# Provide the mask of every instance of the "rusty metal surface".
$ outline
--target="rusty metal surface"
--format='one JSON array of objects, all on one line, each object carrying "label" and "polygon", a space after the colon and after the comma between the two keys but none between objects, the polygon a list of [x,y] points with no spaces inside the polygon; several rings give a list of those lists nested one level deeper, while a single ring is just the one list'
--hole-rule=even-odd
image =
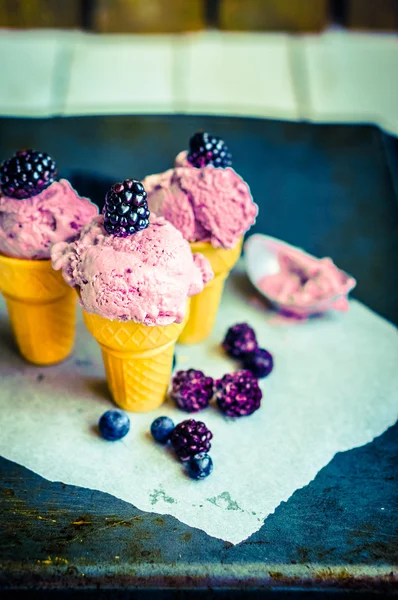
[{"label": "rusty metal surface", "polygon": [[[201,588],[206,597],[257,597],[260,592],[307,598],[307,591],[320,594],[352,591],[385,594],[398,593],[398,536],[397,507],[398,424],[366,446],[337,455],[308,486],[296,491],[288,501],[280,505],[258,532],[236,546],[211,537],[168,516],[145,513],[107,494],[47,481],[20,466],[0,458],[0,586],[5,590],[45,588],[59,599],[86,590],[103,590],[96,598],[106,597],[107,590],[118,590],[120,599],[133,590],[143,590],[139,598],[156,597],[148,589],[156,589],[159,597],[170,598],[168,590],[190,591],[195,598]],[[127,117],[44,121],[0,120],[0,159],[19,146],[38,146],[54,154],[66,176],[71,176],[80,192],[94,192],[99,201],[109,181],[130,175],[143,176],[146,172],[165,169],[194,128],[206,127],[226,137],[231,148],[236,147],[237,168],[250,183],[262,213],[256,228],[303,246],[315,254],[330,253],[336,262],[359,278],[357,297],[392,320],[398,320],[396,301],[389,295],[395,275],[397,208],[394,186],[395,144],[389,144],[389,164],[383,134],[371,127],[316,126],[237,119],[151,118]],[[7,331],[7,323],[1,323],[2,332]]]},{"label": "rusty metal surface", "polygon": [[211,537],[168,516],[145,513],[106,494],[44,480],[33,473],[4,459],[0,459],[0,512],[2,516],[0,555],[0,584],[27,587],[77,588],[94,586],[124,588],[160,588],[297,589],[337,589],[387,592],[397,590],[397,490],[398,428],[397,424],[371,444],[336,456],[307,487],[298,490],[267,519],[261,529],[245,541],[235,546]]}]

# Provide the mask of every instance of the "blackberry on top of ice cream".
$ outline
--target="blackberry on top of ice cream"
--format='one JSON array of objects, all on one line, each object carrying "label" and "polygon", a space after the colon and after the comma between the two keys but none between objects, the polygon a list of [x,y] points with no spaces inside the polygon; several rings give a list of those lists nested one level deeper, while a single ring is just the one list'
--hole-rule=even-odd
[{"label": "blackberry on top of ice cream", "polygon": [[147,195],[142,183],[133,179],[127,179],[120,183],[115,183],[107,193],[105,199],[105,204],[103,209],[104,219],[104,227],[108,234],[112,234],[118,237],[126,237],[139,231],[146,229],[149,225],[149,219],[150,213],[146,199]]},{"label": "blackberry on top of ice cream", "polygon": [[36,151],[28,148],[28,150],[19,151],[12,157],[8,160],[4,161],[0,167],[0,185],[3,195],[19,199],[27,199],[39,194],[53,183],[57,176],[57,170],[55,161],[46,153]]},{"label": "blackberry on top of ice cream", "polygon": [[189,151],[187,157],[188,162],[195,167],[200,168],[210,164],[216,167],[220,167],[224,168],[232,165],[232,157],[224,141],[219,137],[203,132],[197,132],[190,138],[189,147]]}]

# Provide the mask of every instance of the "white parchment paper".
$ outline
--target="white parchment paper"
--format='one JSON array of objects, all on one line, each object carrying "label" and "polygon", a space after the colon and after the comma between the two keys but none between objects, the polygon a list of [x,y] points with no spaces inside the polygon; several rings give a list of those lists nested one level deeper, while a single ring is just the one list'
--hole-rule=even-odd
[{"label": "white parchment paper", "polygon": [[367,443],[397,420],[398,358],[398,338],[394,327],[359,303],[353,300],[348,314],[332,314],[320,319],[288,324],[252,301],[239,287],[242,277],[238,272],[229,280],[213,335],[209,341],[194,347],[180,346],[177,350],[179,368],[197,367],[214,376],[220,376],[238,366],[220,352],[219,343],[229,325],[245,320],[255,328],[261,345],[274,353],[275,371],[261,383],[264,395],[261,409],[250,417],[237,420],[226,419],[212,406],[198,415],[215,434],[211,451],[215,467],[212,477],[198,482],[188,479],[183,468],[165,448],[155,444],[148,434],[149,425],[156,416],[166,414],[178,422],[188,417],[168,404],[152,414],[131,415],[131,431],[124,440],[114,443],[106,442],[98,436],[95,426],[101,414],[113,406],[106,391],[100,349],[84,327],[79,311],[77,339],[74,355],[61,365],[43,368],[26,365],[11,346],[9,326],[4,301],[0,305],[0,454],[38,473],[47,479],[104,491],[133,504],[142,510],[169,514],[216,537],[238,543],[260,528],[265,518],[298,488],[308,484],[336,453]]}]

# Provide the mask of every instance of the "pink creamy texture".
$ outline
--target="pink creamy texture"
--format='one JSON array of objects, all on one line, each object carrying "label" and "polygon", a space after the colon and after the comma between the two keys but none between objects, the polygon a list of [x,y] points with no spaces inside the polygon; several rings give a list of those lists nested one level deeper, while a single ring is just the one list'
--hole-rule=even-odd
[{"label": "pink creamy texture", "polygon": [[336,267],[330,258],[317,259],[293,249],[285,249],[279,255],[280,271],[276,274],[264,277],[257,284],[267,297],[283,305],[290,305],[294,307],[309,307],[323,301],[332,300],[338,296],[342,296],[332,307],[339,310],[348,310],[348,304],[345,295],[355,286],[355,280]]},{"label": "pink creamy texture", "polygon": [[187,159],[188,151],[184,150],[185,151],[182,151],[176,156],[175,161],[175,167],[177,168],[182,167],[186,167],[195,168],[189,163]]},{"label": "pink creamy texture", "polygon": [[143,182],[148,195],[149,208],[165,217],[169,221],[179,230],[188,241],[193,242],[199,241],[210,242],[214,247],[233,248],[241,237],[255,221],[258,209],[252,198],[249,187],[239,175],[231,168],[215,168],[210,165],[201,169],[191,168],[180,168],[172,169],[163,173],[147,177]]},{"label": "pink creamy texture", "polygon": [[80,303],[88,313],[95,313],[107,319],[125,321],[132,320],[149,326],[183,322],[186,312],[187,298],[202,291],[205,284],[213,278],[213,272],[207,259],[201,254],[192,254],[188,243],[176,229],[164,219],[156,216],[152,212],[149,228],[125,238],[115,237],[106,233],[103,226],[103,215],[95,217],[92,222],[83,228],[78,238],[72,243],[59,243],[53,247],[52,258],[54,270],[62,269],[64,278],[69,285],[80,290]]},{"label": "pink creamy texture", "polygon": [[77,234],[79,229],[93,218],[98,212],[98,208],[87,199],[80,197],[65,179],[51,184],[47,189],[32,198],[20,200],[0,195],[0,253],[13,257],[27,259],[50,259],[52,245],[58,242],[72,239]]}]

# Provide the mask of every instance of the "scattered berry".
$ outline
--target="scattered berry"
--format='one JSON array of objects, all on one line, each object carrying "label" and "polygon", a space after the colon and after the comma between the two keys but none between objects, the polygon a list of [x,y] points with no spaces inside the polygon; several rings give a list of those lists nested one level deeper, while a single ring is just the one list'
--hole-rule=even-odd
[{"label": "scattered berry", "polygon": [[246,355],[256,351],[258,348],[255,332],[249,325],[245,323],[236,324],[228,329],[222,345],[227,354],[235,358],[242,358]]},{"label": "scattered berry", "polygon": [[187,156],[188,162],[193,166],[199,168],[211,164],[215,167],[227,167],[232,165],[232,158],[224,141],[219,137],[206,133],[199,132],[190,137],[189,148],[189,152]]},{"label": "scattered berry", "polygon": [[26,199],[39,194],[51,184],[55,179],[57,175],[56,162],[47,154],[30,149],[17,152],[12,158],[3,162],[0,168],[0,185],[2,193],[7,196],[19,199]]},{"label": "scattered berry", "polygon": [[98,423],[101,436],[105,439],[111,441],[116,441],[126,436],[130,429],[130,420],[126,413],[116,410],[109,410],[102,415]]},{"label": "scattered berry", "polygon": [[177,361],[176,356],[176,355],[174,352],[172,366],[172,370],[173,372],[176,366]]},{"label": "scattered berry", "polygon": [[126,237],[148,227],[150,213],[146,199],[147,195],[143,185],[139,181],[127,179],[121,183],[115,183],[107,193],[105,197],[105,204],[103,209],[104,219],[104,227],[108,234],[112,234],[118,237]]},{"label": "scattered berry", "polygon": [[182,461],[186,461],[196,454],[204,452],[207,453],[211,446],[210,440],[212,439],[213,435],[203,422],[197,421],[193,419],[188,419],[178,424],[172,432],[170,440],[174,450],[178,456]]},{"label": "scattered berry", "polygon": [[251,371],[254,376],[258,378],[263,378],[269,375],[273,368],[273,357],[267,350],[259,348],[256,352],[246,355],[243,360],[244,368]]},{"label": "scattered berry", "polygon": [[179,408],[187,412],[197,412],[207,407],[213,395],[213,378],[205,376],[203,372],[199,370],[190,369],[186,371],[177,371],[172,380],[172,388],[169,396],[174,400]]},{"label": "scattered berry", "polygon": [[191,457],[187,463],[187,467],[189,476],[194,479],[203,479],[207,477],[212,473],[213,469],[213,463],[211,457],[206,453],[201,452]]},{"label": "scattered berry", "polygon": [[234,373],[224,375],[223,378],[215,382],[215,398],[220,409],[226,416],[233,417],[248,416],[257,410],[260,406],[262,396],[262,392],[259,386],[258,381],[250,371],[246,370],[241,370]]},{"label": "scattered berry", "polygon": [[166,444],[170,438],[171,434],[174,429],[174,423],[169,417],[165,416],[161,416],[156,419],[152,422],[150,430],[153,437],[156,441],[162,444]]}]

